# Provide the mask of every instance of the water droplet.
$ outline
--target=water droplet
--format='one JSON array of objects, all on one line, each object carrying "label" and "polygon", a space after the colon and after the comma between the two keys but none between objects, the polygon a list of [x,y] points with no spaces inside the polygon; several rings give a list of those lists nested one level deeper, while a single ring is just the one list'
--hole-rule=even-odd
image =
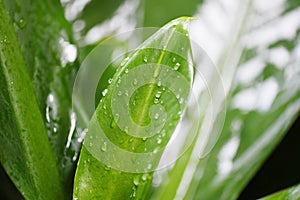
[{"label": "water droplet", "polygon": [[107,144],[108,143],[104,142],[101,147],[101,151],[105,152],[107,149]]},{"label": "water droplet", "polygon": [[157,94],[156,92],[155,96],[158,100],[161,96],[162,92],[161,91],[157,91]]},{"label": "water droplet", "polygon": [[148,62],[148,58],[145,56],[143,59],[143,60],[146,64]]},{"label": "water droplet", "polygon": [[21,29],[23,29],[26,25],[26,21],[22,18],[16,22],[17,26]]},{"label": "water droplet", "polygon": [[142,176],[142,180],[145,181],[148,179],[148,174],[143,174]]},{"label": "water droplet", "polygon": [[153,152],[154,154],[158,153],[159,149],[160,148],[156,147]]},{"label": "water droplet", "polygon": [[125,90],[124,95],[125,93],[125,97],[126,96],[130,95],[128,94],[128,90]]},{"label": "water droplet", "polygon": [[105,96],[107,94],[108,90],[109,89],[104,89],[102,92],[102,96]]},{"label": "water droplet", "polygon": [[111,128],[115,128],[116,127],[116,123],[114,119],[112,119],[110,125]]},{"label": "water droplet", "polygon": [[121,96],[122,95],[122,91],[118,91],[118,94],[116,95]]},{"label": "water droplet", "polygon": [[172,62],[176,62],[176,58],[174,57],[173,56]]},{"label": "water droplet", "polygon": [[113,83],[112,82],[112,78],[109,78],[108,81],[109,84]]},{"label": "water droplet", "polygon": [[114,116],[115,121],[117,122],[119,119],[120,116],[117,112]]},{"label": "water droplet", "polygon": [[133,81],[133,85],[137,85],[137,79],[134,79]]},{"label": "water droplet", "polygon": [[184,99],[182,98],[180,98],[179,101],[180,104],[183,104],[184,103]]},{"label": "water droplet", "polygon": [[157,138],[157,144],[161,144],[162,143],[162,139],[161,138]]},{"label": "water droplet", "polygon": [[128,126],[125,126],[124,128],[124,132],[127,133],[128,133]]},{"label": "water droplet", "polygon": [[175,70],[178,70],[181,64],[177,62],[174,67]]},{"label": "water droplet", "polygon": [[159,99],[155,98],[154,99],[154,104],[158,104],[159,103]]},{"label": "water droplet", "polygon": [[144,143],[148,138],[147,137],[143,137],[142,140]]},{"label": "water droplet", "polygon": [[157,84],[160,88],[161,84],[161,80],[158,80]]},{"label": "water droplet", "polygon": [[147,169],[150,170],[151,170],[152,166],[153,165],[149,163],[147,166]]},{"label": "water droplet", "polygon": [[157,112],[154,117],[154,119],[158,120],[157,119],[159,118],[159,114]]},{"label": "water droplet", "polygon": [[92,141],[91,143],[90,141],[89,146],[92,147],[93,145]]},{"label": "water droplet", "polygon": [[139,185],[139,181],[140,177],[139,176],[135,176],[133,179],[133,182],[135,186],[138,186]]},{"label": "water droplet", "polygon": [[136,190],[135,185],[132,189],[133,191],[130,196],[130,199],[134,199],[134,198],[136,195]]},{"label": "water droplet", "polygon": [[128,73],[129,71],[127,67],[125,70],[125,73]]},{"label": "water droplet", "polygon": [[128,142],[132,143],[133,142],[133,138],[132,138],[128,140],[130,141]]},{"label": "water droplet", "polygon": [[106,164],[104,168],[105,170],[106,171],[110,171],[112,169],[108,166]]},{"label": "water droplet", "polygon": [[165,137],[166,135],[166,131],[164,129],[161,134],[162,137]]},{"label": "water droplet", "polygon": [[107,106],[106,108],[106,104],[104,104],[103,106],[103,110],[104,108],[106,111]]}]

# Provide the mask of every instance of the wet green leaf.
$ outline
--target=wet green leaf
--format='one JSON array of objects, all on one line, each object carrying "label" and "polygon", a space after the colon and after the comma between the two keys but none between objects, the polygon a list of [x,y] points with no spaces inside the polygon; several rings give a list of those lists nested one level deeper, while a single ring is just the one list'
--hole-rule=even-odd
[{"label": "wet green leaf", "polygon": [[[217,142],[211,152],[205,157],[193,153],[199,146],[195,146],[178,160],[174,168],[167,176],[166,181],[158,188],[154,188],[154,192],[159,194],[160,199],[184,198],[189,199],[236,199],[241,191],[282,138],[299,113],[300,106],[299,57],[299,23],[292,23],[299,14],[299,5],[290,10],[290,1],[284,1],[275,5],[273,10],[267,5],[262,5],[256,2],[248,1],[234,6],[219,2],[206,2],[203,6],[203,12],[198,17],[203,19],[212,20],[209,16],[205,15],[205,9],[213,9],[218,10],[219,6],[224,6],[218,17],[214,15],[215,25],[218,20],[224,22],[228,19],[227,23],[230,28],[226,34],[222,32],[215,26],[204,20],[203,25],[203,30],[207,31],[214,40],[210,40],[206,41],[200,39],[201,42],[211,44],[223,50],[219,55],[212,51],[207,53],[213,56],[223,78],[225,89],[228,95],[226,103],[227,110],[223,129]],[[289,32],[270,36],[270,32],[276,32],[275,30],[285,29],[284,24],[291,23]],[[236,20],[231,24],[229,19],[230,15],[224,10],[230,10]],[[220,38],[224,39],[224,43],[215,44]],[[207,135],[213,134],[214,128]],[[215,128],[219,125],[216,119]]]},{"label": "wet green leaf", "polygon": [[62,199],[64,196],[57,166],[55,160],[47,135],[43,120],[36,99],[33,88],[17,39],[14,29],[4,2],[0,0],[0,14],[1,18],[0,25],[0,86],[1,90],[0,101],[0,109],[1,107],[0,117],[1,131],[0,129],[1,145],[0,160],[4,168],[16,186],[21,192],[24,197],[30,199]]},{"label": "wet green leaf", "polygon": [[[140,47],[130,53],[128,57],[124,59],[112,78],[111,83],[102,93],[103,96],[89,124],[89,130],[86,136],[80,157],[75,179],[74,198],[83,199],[95,198],[100,199],[144,199],[151,182],[153,170],[157,167],[161,154],[180,118],[180,113],[184,108],[185,102],[188,96],[192,80],[191,52],[187,27],[189,18],[180,18],[167,24],[143,43]],[[140,160],[134,155],[147,155]],[[173,52],[181,52],[177,54]]]},{"label": "wet green leaf", "polygon": [[266,197],[260,199],[263,200],[283,200],[281,199],[290,200],[296,200],[300,199],[300,185],[296,186],[295,186],[282,191],[276,193]]},{"label": "wet green leaf", "polygon": [[66,187],[71,187],[72,175],[76,163],[72,160],[76,151],[72,145],[68,146],[68,135],[76,131],[71,129],[71,123],[72,107],[71,100],[72,86],[78,66],[76,59],[77,55],[77,50],[73,43],[71,25],[65,20],[63,9],[58,1],[45,1],[39,2],[35,1],[30,3],[23,1],[5,1],[18,38],[18,43],[21,49],[30,78],[30,80],[34,87],[34,91],[50,142],[59,170],[61,180],[65,183]]}]

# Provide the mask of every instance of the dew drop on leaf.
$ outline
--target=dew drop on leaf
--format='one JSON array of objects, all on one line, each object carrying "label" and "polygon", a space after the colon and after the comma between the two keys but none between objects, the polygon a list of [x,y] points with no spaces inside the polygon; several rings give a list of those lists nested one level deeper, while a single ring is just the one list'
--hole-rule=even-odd
[{"label": "dew drop on leaf", "polygon": [[133,81],[133,85],[137,85],[137,79],[134,79]]},{"label": "dew drop on leaf", "polygon": [[142,176],[142,180],[145,181],[147,180],[148,176],[148,174],[143,174]]},{"label": "dew drop on leaf", "polygon": [[128,126],[125,126],[124,128],[124,132],[127,133],[128,133]]},{"label": "dew drop on leaf", "polygon": [[148,58],[145,56],[143,59],[143,60],[146,64],[148,62]]},{"label": "dew drop on leaf", "polygon": [[110,167],[106,165],[105,168],[104,166],[105,171],[110,171],[112,169]]},{"label": "dew drop on leaf", "polygon": [[174,67],[175,70],[178,70],[181,64],[177,62]]},{"label": "dew drop on leaf", "polygon": [[139,185],[139,181],[140,177],[139,176],[135,176],[133,179],[133,182],[135,186],[138,186]]},{"label": "dew drop on leaf", "polygon": [[162,143],[162,139],[160,138],[157,139],[157,144],[161,144]]},{"label": "dew drop on leaf", "polygon": [[105,141],[101,146],[101,151],[105,152],[107,149],[107,143]]},{"label": "dew drop on leaf", "polygon": [[152,168],[152,164],[149,163],[147,166],[147,169],[150,170]]},{"label": "dew drop on leaf", "polygon": [[162,92],[160,91],[158,91],[155,95],[155,96],[158,100],[161,96]]},{"label": "dew drop on leaf", "polygon": [[157,83],[158,86],[161,86],[161,81],[160,79]]},{"label": "dew drop on leaf", "polygon": [[112,119],[110,125],[111,128],[115,128],[116,127],[116,123],[114,119]]},{"label": "dew drop on leaf", "polygon": [[22,29],[26,26],[26,21],[22,18],[20,19],[16,22],[16,23],[19,28]]},{"label": "dew drop on leaf", "polygon": [[105,96],[107,94],[108,90],[109,89],[104,89],[102,92],[102,96]]}]

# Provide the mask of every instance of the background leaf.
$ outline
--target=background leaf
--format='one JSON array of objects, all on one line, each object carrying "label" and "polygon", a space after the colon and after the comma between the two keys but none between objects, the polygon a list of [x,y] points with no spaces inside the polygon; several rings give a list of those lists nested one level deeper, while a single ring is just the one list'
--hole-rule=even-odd
[{"label": "background leaf", "polygon": [[264,198],[261,199],[263,200],[278,200],[285,199],[290,200],[299,199],[300,197],[300,186],[298,185],[299,186],[295,186],[285,190],[278,192],[272,195],[268,196]]},{"label": "background leaf", "polygon": [[1,94],[0,98],[1,118],[0,122],[2,127],[0,131],[1,139],[1,150],[0,159],[2,164],[12,180],[21,192],[23,196],[29,199],[38,198],[44,199],[63,198],[64,196],[61,187],[61,181],[59,177],[58,170],[50,145],[34,93],[31,80],[30,80],[17,40],[14,29],[3,1],[0,1],[0,13],[1,17],[0,28],[1,32],[0,37],[0,56],[1,60],[0,73],[2,78],[0,80]]},{"label": "background leaf", "polygon": [[[299,13],[298,9],[282,9],[288,8],[289,2],[278,2],[272,6],[259,4],[259,1],[249,1],[248,5],[244,2],[240,4],[230,4],[223,1],[211,1],[204,4],[197,17],[203,20],[197,24],[202,26],[203,33],[199,33],[200,29],[192,26],[190,31],[197,30],[198,37],[193,38],[202,44],[217,65],[224,80],[225,90],[230,91],[228,95],[226,120],[219,139],[215,146],[207,157],[200,159],[201,155],[197,154],[193,156],[192,151],[177,162],[179,166],[169,173],[169,183],[164,187],[158,188],[165,194],[175,193],[176,198],[236,199],[243,188],[258,169],[266,158],[282,138],[299,111],[299,69],[297,65],[299,61],[299,41],[298,37],[299,23],[295,16]],[[278,33],[270,37],[271,33],[284,29],[285,25],[289,27],[289,31]],[[292,48],[288,48],[280,42],[283,40],[288,41]],[[229,25],[224,33],[220,21]],[[217,15],[210,16],[209,10],[220,11]],[[185,165],[180,165],[183,161],[187,156],[189,161]],[[285,58],[280,62],[277,58]],[[224,53],[217,50],[223,49]],[[180,179],[178,186],[172,187],[177,184]],[[195,145],[194,149],[200,147]]]},{"label": "background leaf", "polygon": [[78,67],[76,59],[77,55],[77,50],[73,44],[71,25],[65,20],[62,5],[57,1],[29,2],[27,1],[5,1],[18,38],[18,45],[20,46],[30,78],[30,82],[33,84],[35,94],[43,120],[59,170],[61,182],[64,182],[65,189],[69,190],[69,196],[71,193],[71,187],[74,171],[76,156],[79,150],[78,145],[69,144],[68,137],[72,136],[73,132],[75,136],[81,133],[79,129],[74,129],[75,124],[72,112],[71,95],[73,80]]}]

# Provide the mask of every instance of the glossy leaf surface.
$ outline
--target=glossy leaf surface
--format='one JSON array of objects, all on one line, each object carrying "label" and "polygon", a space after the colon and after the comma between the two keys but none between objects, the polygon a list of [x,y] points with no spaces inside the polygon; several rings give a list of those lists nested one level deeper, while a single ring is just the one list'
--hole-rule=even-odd
[{"label": "glossy leaf surface", "polygon": [[[105,91],[102,98],[89,124],[89,130],[86,136],[80,157],[75,179],[74,197],[80,199],[98,198],[105,199],[113,199],[126,198],[139,199],[144,198],[152,178],[152,172],[158,164],[163,148],[168,142],[180,118],[180,111],[183,111],[185,102],[188,96],[192,79],[191,61],[184,58],[190,58],[191,51],[189,42],[187,26],[189,18],[180,18],[169,23],[153,35],[124,59],[112,78],[111,83]],[[148,157],[141,161],[132,159],[133,164],[126,156],[119,156],[136,154],[148,153]],[[123,149],[121,153],[111,150],[115,145]],[[105,141],[97,131],[101,132],[101,128],[109,141]],[[177,78],[183,78],[185,82],[180,82]],[[181,54],[171,53],[182,50]],[[173,74],[177,74],[174,78]]]},{"label": "glossy leaf surface", "polygon": [[64,197],[58,169],[55,160],[47,135],[39,108],[35,96],[33,87],[26,68],[12,23],[3,1],[0,1],[0,13],[1,17],[0,28],[0,74],[1,78],[0,81],[1,93],[0,98],[1,110],[0,115],[1,131],[0,129],[1,144],[0,161],[12,180],[25,198],[32,199],[38,198],[41,199],[60,199]]},{"label": "glossy leaf surface", "polygon": [[34,87],[34,91],[48,136],[59,170],[61,180],[66,184],[66,187],[71,187],[72,177],[72,171],[75,166],[76,155],[76,151],[72,145],[68,145],[68,136],[77,133],[71,126],[72,111],[71,96],[73,80],[77,69],[76,65],[77,50],[73,44],[71,25],[65,20],[63,8],[58,1],[47,1],[39,2],[35,1],[30,3],[27,1],[5,1],[16,33],[19,45],[29,74],[30,80]]},{"label": "glossy leaf surface", "polygon": [[263,200],[283,200],[281,199],[290,200],[296,200],[300,199],[300,186],[298,185],[299,186],[295,186],[282,191],[276,193],[266,197],[260,199]]},{"label": "glossy leaf surface", "polygon": [[[180,159],[175,167],[169,174],[169,182],[157,189],[163,197],[175,196],[176,198],[199,199],[236,199],[243,188],[259,168],[263,162],[282,138],[298,114],[300,109],[299,70],[299,31],[300,25],[297,19],[299,12],[299,7],[290,8],[290,1],[278,2],[272,6],[259,4],[259,1],[249,1],[241,3],[231,4],[221,1],[205,2],[197,17],[205,20],[199,23],[203,28],[202,39],[195,35],[194,39],[200,41],[217,65],[224,80],[224,86],[228,96],[226,104],[227,108],[226,120],[219,139],[209,155],[203,158],[198,154],[192,153],[199,147],[194,145],[194,150],[189,152]],[[222,7],[219,14],[212,18],[204,10],[217,10]],[[283,33],[270,34],[284,28],[288,22],[290,30]],[[226,21],[228,25],[226,31],[217,26]],[[215,27],[208,24],[208,20],[214,20]],[[225,10],[232,10],[228,14]],[[219,125],[216,120],[215,126]],[[195,27],[196,31],[200,29]]]}]

